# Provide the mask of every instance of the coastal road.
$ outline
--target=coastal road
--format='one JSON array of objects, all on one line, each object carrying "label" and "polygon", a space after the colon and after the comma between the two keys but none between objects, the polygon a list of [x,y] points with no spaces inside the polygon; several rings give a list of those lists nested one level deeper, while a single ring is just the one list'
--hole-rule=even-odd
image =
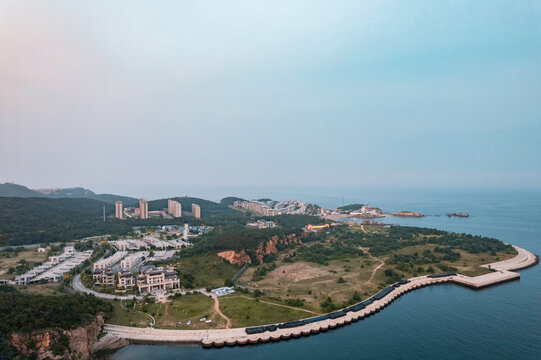
[{"label": "coastal road", "polygon": [[135,298],[139,299],[143,298],[142,296],[136,297],[138,296],[132,295],[123,296],[100,293],[89,289],[84,286],[81,281],[81,274],[77,274],[72,281],[72,286],[74,290],[81,293],[91,294],[99,298],[108,299],[131,300],[129,299]]}]

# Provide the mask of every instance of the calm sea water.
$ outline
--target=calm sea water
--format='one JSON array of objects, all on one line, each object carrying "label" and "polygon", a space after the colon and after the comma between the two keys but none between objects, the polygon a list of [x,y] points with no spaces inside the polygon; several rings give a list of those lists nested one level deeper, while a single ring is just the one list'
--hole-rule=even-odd
[{"label": "calm sea water", "polygon": [[[131,345],[117,352],[113,359],[230,359],[239,358],[262,359],[404,359],[541,359],[541,265],[521,271],[521,280],[477,291],[451,285],[443,285],[424,288],[405,295],[376,315],[348,326],[314,336],[260,345],[215,349],[206,349],[196,346]],[[430,227],[451,231],[491,236],[541,254],[541,192],[516,192],[432,191],[366,191],[344,190],[333,192],[322,192],[318,195],[283,193],[289,197],[318,203],[327,207],[335,207],[342,203],[361,202],[381,207],[386,211],[409,210],[422,212],[430,216],[419,219],[388,218],[384,221],[399,224]],[[449,218],[443,214],[450,212],[465,211],[471,214],[470,218]],[[277,192],[273,198],[282,199]]]}]

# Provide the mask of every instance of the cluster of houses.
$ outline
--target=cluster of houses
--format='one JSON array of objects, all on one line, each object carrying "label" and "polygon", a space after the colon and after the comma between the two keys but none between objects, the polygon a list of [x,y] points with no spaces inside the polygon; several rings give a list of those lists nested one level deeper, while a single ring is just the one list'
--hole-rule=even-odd
[{"label": "cluster of houses", "polygon": [[73,246],[65,246],[61,254],[50,257],[48,261],[35,267],[23,274],[16,277],[14,281],[6,280],[0,283],[23,285],[33,284],[41,281],[54,282],[58,282],[62,280],[64,274],[68,273],[74,268],[80,266],[83,262],[91,257],[93,251],[89,250],[81,252],[76,251]]},{"label": "cluster of houses", "polygon": [[119,271],[116,275],[114,270],[110,268],[98,268],[93,271],[93,279],[95,284],[100,285],[104,285],[113,287],[117,285],[122,288],[127,289],[131,289],[136,285],[140,294],[146,294],[159,292],[180,287],[180,281],[176,271],[153,266],[144,266],[136,277],[129,271]]}]

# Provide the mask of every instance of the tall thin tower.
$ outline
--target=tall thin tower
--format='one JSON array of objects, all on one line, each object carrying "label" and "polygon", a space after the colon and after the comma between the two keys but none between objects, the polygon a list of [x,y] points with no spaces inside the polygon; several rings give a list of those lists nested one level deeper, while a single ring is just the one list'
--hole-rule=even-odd
[{"label": "tall thin tower", "polygon": [[105,205],[103,205],[103,220],[105,223]]}]

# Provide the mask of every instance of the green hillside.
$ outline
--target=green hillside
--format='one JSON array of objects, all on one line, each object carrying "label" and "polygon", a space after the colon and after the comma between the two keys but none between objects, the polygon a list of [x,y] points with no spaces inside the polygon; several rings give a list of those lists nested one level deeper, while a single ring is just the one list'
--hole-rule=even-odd
[{"label": "green hillside", "polygon": [[126,205],[133,205],[137,203],[138,199],[130,197],[112,194],[97,194],[90,190],[80,187],[57,189],[49,189],[33,190],[21,185],[10,183],[0,184],[0,196],[9,197],[21,197],[25,198],[30,197],[57,198],[87,198],[112,203],[118,200],[122,201]]},{"label": "green hillside", "polygon": [[236,197],[230,196],[232,197],[227,197],[223,198],[220,202],[220,204],[227,206],[229,206],[233,205],[234,202],[239,201],[245,201],[245,199],[237,197]]},{"label": "green hillside", "polygon": [[114,205],[91,199],[74,199],[66,198],[60,199],[0,197],[0,245],[19,245],[39,243],[62,242],[84,237],[105,234],[116,234],[129,231],[132,227],[123,221],[109,218],[103,221],[103,206],[105,206],[107,216],[114,213]]},{"label": "green hillside", "polygon": [[15,184],[11,183],[0,184],[0,196],[7,197],[44,197],[44,195],[36,191],[30,189],[22,185]]}]

